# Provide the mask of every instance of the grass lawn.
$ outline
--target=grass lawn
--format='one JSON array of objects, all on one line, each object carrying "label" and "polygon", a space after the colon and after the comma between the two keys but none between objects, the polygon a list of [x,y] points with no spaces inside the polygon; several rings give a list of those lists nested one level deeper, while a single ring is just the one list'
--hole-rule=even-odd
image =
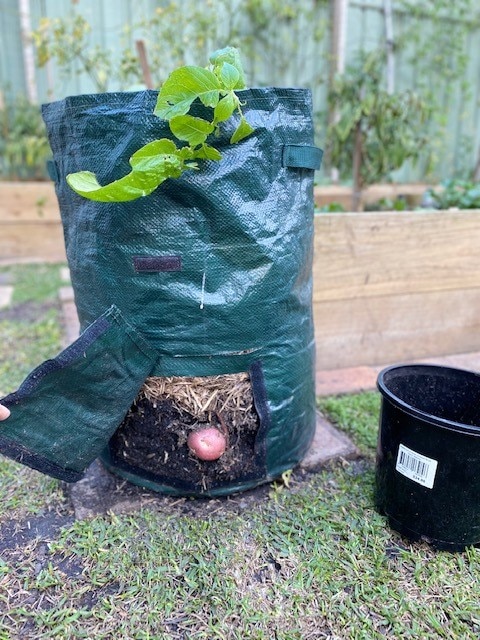
[{"label": "grass lawn", "polygon": [[[321,408],[354,439],[363,454],[361,460],[337,463],[312,476],[295,472],[283,482],[241,496],[212,500],[192,500],[163,497],[130,514],[110,514],[76,522],[64,485],[1,457],[0,465],[0,640],[14,639],[204,639],[261,640],[451,638],[480,638],[480,552],[472,547],[460,555],[434,551],[424,544],[411,544],[388,529],[373,507],[374,461],[379,402],[376,392],[321,400]],[[58,287],[58,267],[35,267],[0,269],[0,275],[16,286],[12,307],[0,311],[0,392],[12,391],[29,369],[59,351],[61,335],[55,291]]]}]

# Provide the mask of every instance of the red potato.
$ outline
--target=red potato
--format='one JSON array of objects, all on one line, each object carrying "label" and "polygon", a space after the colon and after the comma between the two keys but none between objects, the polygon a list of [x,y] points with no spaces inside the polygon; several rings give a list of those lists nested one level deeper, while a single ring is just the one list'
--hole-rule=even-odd
[{"label": "red potato", "polygon": [[222,456],[226,449],[226,439],[223,433],[214,427],[208,427],[191,432],[188,437],[187,442],[190,451],[201,460],[206,461],[211,461],[216,460]]}]

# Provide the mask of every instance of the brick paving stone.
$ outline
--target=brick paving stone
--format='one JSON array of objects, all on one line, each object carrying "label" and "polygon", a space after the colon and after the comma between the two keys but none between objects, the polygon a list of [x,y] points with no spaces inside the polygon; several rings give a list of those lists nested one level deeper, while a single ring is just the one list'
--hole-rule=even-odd
[{"label": "brick paving stone", "polygon": [[63,324],[63,338],[62,343],[64,348],[76,340],[79,336],[80,328],[76,306],[74,300],[74,294],[71,286],[62,286],[59,290],[59,299],[61,303]]},{"label": "brick paving stone", "polygon": [[389,363],[373,366],[363,366],[330,370],[316,371],[316,392],[318,396],[325,396],[359,392],[376,389],[376,382],[378,375],[383,368],[396,364],[429,364],[464,369],[480,373],[480,351],[461,354],[453,354],[422,359],[411,360],[407,362]]},{"label": "brick paving stone", "polygon": [[334,370],[316,371],[316,392],[318,396],[336,395],[340,394],[357,392],[374,389],[379,369],[375,367],[362,366],[362,367],[345,368]]}]

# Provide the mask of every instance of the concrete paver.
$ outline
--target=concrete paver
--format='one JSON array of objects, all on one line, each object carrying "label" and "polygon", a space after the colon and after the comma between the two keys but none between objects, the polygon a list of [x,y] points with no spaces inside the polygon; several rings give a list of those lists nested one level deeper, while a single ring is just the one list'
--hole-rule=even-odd
[{"label": "concrete paver", "polygon": [[64,330],[63,344],[64,348],[72,343],[78,338],[80,330],[80,325],[74,300],[62,302]]},{"label": "concrete paver", "polygon": [[10,305],[12,298],[14,287],[10,285],[0,285],[0,308],[6,307]]},{"label": "concrete paver", "polygon": [[346,459],[351,459],[359,456],[359,451],[348,437],[333,426],[325,417],[322,413],[317,412],[316,429],[313,441],[308,452],[300,464],[301,468],[311,471],[316,470],[326,465],[327,463],[339,458]]},{"label": "concrete paver", "polygon": [[74,342],[79,335],[80,329],[80,325],[74,298],[73,290],[71,286],[64,286],[59,289],[59,298],[62,306],[63,326],[63,346],[64,348]]},{"label": "concrete paver", "polygon": [[60,276],[63,282],[70,282],[70,271],[68,267],[62,267],[60,271]]}]

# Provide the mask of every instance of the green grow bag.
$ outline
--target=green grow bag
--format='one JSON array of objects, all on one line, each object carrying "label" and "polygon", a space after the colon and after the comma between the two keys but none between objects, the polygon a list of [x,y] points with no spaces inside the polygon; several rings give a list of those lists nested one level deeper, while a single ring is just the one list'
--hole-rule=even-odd
[{"label": "green grow bag", "polygon": [[[64,226],[66,249],[82,331],[88,331],[110,309],[124,321],[130,341],[136,333],[135,367],[131,367],[132,344],[119,340],[104,362],[114,359],[118,375],[110,375],[111,363],[102,368],[102,387],[111,385],[111,412],[105,388],[98,396],[101,356],[89,360],[83,374],[61,376],[55,369],[58,420],[72,426],[93,422],[96,426],[95,448],[78,463],[62,456],[53,441],[50,449],[42,447],[40,464],[29,438],[31,415],[28,392],[2,400],[13,412],[2,431],[1,451],[49,473],[42,460],[55,467],[57,477],[81,472],[103,442],[101,458],[109,469],[135,483],[165,493],[197,495],[218,495],[246,489],[271,479],[297,464],[308,450],[315,430],[314,337],[312,314],[313,191],[314,170],[320,166],[321,151],[314,147],[310,91],[299,89],[264,88],[239,91],[246,117],[256,131],[237,145],[228,144],[238,121],[223,123],[219,136],[210,142],[224,154],[220,162],[204,162],[199,170],[188,171],[179,179],[166,181],[152,195],[127,203],[97,203],[79,197],[66,184],[65,175],[85,169],[95,172],[102,185],[129,173],[128,158],[148,141],[171,136],[168,125],[152,114],[157,94],[153,91],[75,96],[42,107],[54,159],[51,167]],[[179,479],[130,463],[113,452],[109,440],[137,395],[145,377],[216,376],[249,372],[258,425],[251,451],[256,463],[247,473],[211,481],[207,487],[191,479]],[[51,431],[48,408],[52,392],[42,395],[42,380],[34,393],[43,407],[36,406],[36,433],[41,432],[43,443],[63,438],[59,430]],[[80,427],[77,436],[88,451],[89,446]],[[80,375],[80,396],[74,391]]]}]

